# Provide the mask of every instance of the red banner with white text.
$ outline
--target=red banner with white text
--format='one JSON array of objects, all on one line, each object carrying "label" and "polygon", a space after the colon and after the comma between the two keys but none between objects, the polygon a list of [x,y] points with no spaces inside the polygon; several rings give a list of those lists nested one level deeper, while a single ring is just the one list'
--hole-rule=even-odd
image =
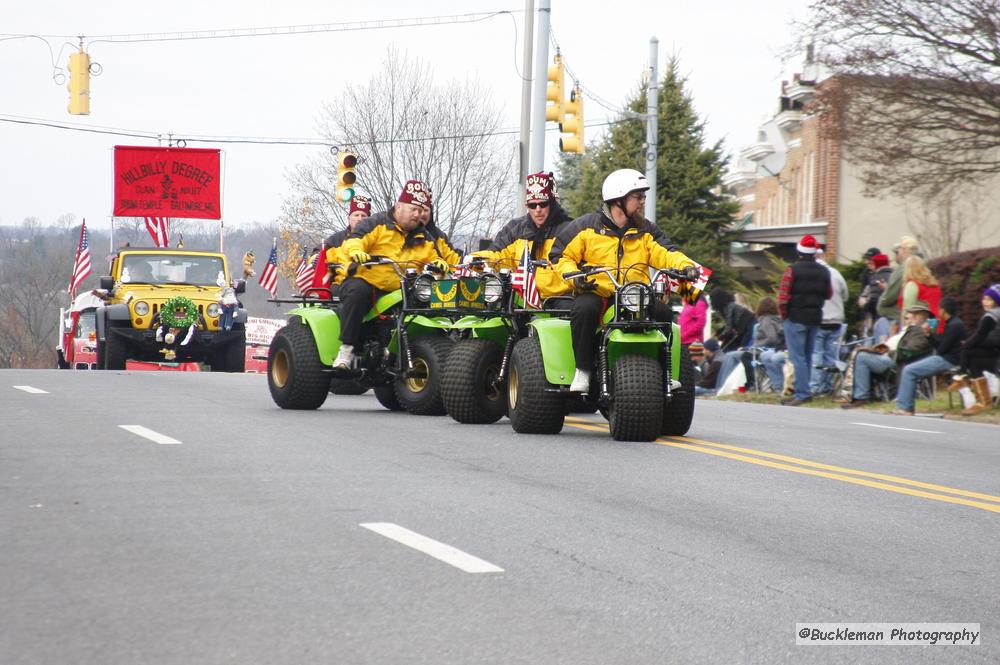
[{"label": "red banner with white text", "polygon": [[115,178],[113,215],[117,216],[213,219],[221,219],[220,190],[220,149],[115,146],[114,162]]}]

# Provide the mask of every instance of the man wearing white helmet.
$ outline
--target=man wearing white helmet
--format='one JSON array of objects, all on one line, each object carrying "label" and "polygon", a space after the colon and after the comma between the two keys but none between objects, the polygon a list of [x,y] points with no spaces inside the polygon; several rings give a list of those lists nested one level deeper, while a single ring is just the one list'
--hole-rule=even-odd
[{"label": "man wearing white helmet", "polygon": [[[695,263],[678,249],[655,224],[645,218],[643,212],[648,184],[646,177],[635,169],[619,169],[606,176],[602,188],[603,204],[599,210],[580,217],[565,225],[551,248],[549,259],[558,274],[576,272],[585,267],[613,267],[617,282],[632,281],[650,282],[648,267],[684,270],[689,280],[696,280],[700,275]],[[594,333],[597,328],[608,297],[615,291],[609,274],[601,273],[590,277],[578,277],[572,285],[566,284],[565,291],[574,293],[571,322],[576,371],[570,391],[588,392],[594,357]],[[656,318],[662,321],[670,321],[671,311],[664,302],[657,305]]]}]

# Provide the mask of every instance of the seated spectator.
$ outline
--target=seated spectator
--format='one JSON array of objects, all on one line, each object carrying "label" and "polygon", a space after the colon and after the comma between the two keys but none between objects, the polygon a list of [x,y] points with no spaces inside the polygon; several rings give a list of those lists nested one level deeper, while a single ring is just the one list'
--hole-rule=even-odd
[{"label": "seated spectator", "polygon": [[975,395],[976,403],[963,411],[963,415],[974,415],[992,407],[992,402],[987,381],[983,375],[984,371],[996,372],[1000,352],[1000,282],[985,289],[981,302],[984,312],[978,323],[975,331],[963,342],[960,356],[961,366],[961,374],[955,377],[955,381],[949,386],[949,390],[958,390],[964,387],[970,387]]},{"label": "seated spectator", "polygon": [[914,415],[916,387],[919,380],[956,369],[960,364],[961,341],[965,338],[965,328],[962,320],[955,315],[957,311],[957,303],[955,299],[947,297],[942,299],[939,304],[939,315],[944,324],[942,333],[938,334],[925,323],[925,331],[934,350],[933,354],[906,365],[901,371],[896,401],[896,415]]},{"label": "seated spectator", "polygon": [[[769,297],[764,297],[759,302],[755,314],[757,318],[756,334],[753,340],[753,347],[762,350],[777,350],[784,349],[784,332],[778,309],[776,299]],[[739,363],[743,363],[747,379],[745,385],[748,389],[754,386],[752,361],[753,357],[753,351],[745,346],[735,350],[726,352],[722,362],[716,389],[719,390],[729,375]]]},{"label": "seated spectator", "polygon": [[707,303],[704,297],[700,293],[694,304],[685,301],[678,321],[681,331],[681,343],[687,345],[704,340],[704,332],[707,316]]},{"label": "seated spectator", "polygon": [[871,400],[871,381],[873,376],[884,376],[897,366],[897,362],[901,365],[907,364],[931,353],[931,347],[925,327],[932,313],[926,303],[919,301],[905,313],[905,328],[902,332],[885,343],[859,349],[854,356],[852,397],[851,401],[841,405],[844,409],[856,408],[868,404]]},{"label": "seated spectator", "polygon": [[735,302],[734,296],[729,292],[721,288],[711,291],[713,307],[723,319],[723,324],[717,331],[716,337],[722,351],[731,351],[750,344],[754,322],[754,315],[750,310]]},{"label": "seated spectator", "polygon": [[720,350],[719,342],[714,338],[710,338],[704,342],[703,347],[704,359],[698,368],[700,375],[696,383],[695,392],[696,395],[714,395],[716,383],[721,364],[717,356]]}]

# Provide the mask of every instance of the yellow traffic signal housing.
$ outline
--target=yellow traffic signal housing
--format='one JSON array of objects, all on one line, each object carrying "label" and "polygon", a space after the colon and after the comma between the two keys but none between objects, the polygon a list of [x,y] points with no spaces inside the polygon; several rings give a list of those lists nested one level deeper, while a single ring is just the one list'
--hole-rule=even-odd
[{"label": "yellow traffic signal housing", "polygon": [[564,72],[564,67],[561,57],[558,53],[554,57],[554,65],[550,65],[547,70],[547,76],[548,80],[546,92],[546,99],[555,104],[546,106],[546,122],[561,122],[563,118]]},{"label": "yellow traffic signal housing", "polygon": [[342,151],[338,153],[338,170],[336,190],[336,199],[342,202],[349,202],[355,195],[354,185],[357,178],[355,170],[357,165],[357,155],[349,151]]},{"label": "yellow traffic signal housing", "polygon": [[560,138],[559,146],[561,151],[580,154],[585,153],[584,127],[583,94],[578,84],[570,94],[570,99],[564,107],[564,116],[559,125],[560,132],[571,135]]},{"label": "yellow traffic signal housing", "polygon": [[67,88],[70,94],[68,109],[69,113],[75,115],[89,115],[90,111],[90,55],[82,51],[70,55],[68,67],[70,73]]}]

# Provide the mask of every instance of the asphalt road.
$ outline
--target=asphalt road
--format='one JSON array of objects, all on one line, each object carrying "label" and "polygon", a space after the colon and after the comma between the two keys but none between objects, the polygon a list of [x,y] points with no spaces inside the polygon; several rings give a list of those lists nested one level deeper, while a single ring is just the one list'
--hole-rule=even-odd
[{"label": "asphalt road", "polygon": [[[612,442],[600,416],[574,416],[559,436],[516,435],[505,420],[485,427],[384,411],[370,395],[332,398],[317,412],[280,411],[272,404],[264,376],[192,373],[0,371],[0,664],[262,663],[983,663],[999,661],[1000,431],[991,425],[700,400],[690,437],[629,444]],[[982,646],[795,646],[796,622],[968,622],[981,624]]]}]

